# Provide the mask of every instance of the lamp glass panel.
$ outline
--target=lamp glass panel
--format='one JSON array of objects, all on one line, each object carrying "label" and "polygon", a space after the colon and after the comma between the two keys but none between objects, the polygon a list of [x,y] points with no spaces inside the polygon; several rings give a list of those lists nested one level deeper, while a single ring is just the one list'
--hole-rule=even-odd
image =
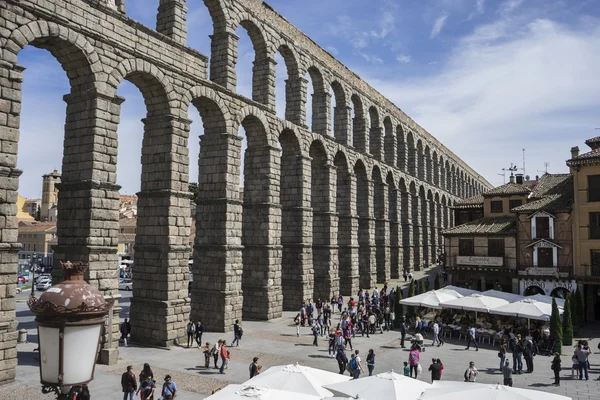
[{"label": "lamp glass panel", "polygon": [[41,376],[42,381],[50,383],[58,383],[59,369],[59,337],[60,329],[51,327],[38,326]]},{"label": "lamp glass panel", "polygon": [[81,383],[91,380],[97,355],[97,350],[100,334],[101,324],[94,325],[65,327],[64,332],[64,344],[63,385],[66,386]]}]

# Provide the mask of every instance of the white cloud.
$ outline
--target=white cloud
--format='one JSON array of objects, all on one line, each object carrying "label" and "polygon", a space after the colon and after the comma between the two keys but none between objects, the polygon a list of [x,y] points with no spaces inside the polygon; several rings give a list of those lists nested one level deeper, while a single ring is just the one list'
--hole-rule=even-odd
[{"label": "white cloud", "polygon": [[499,8],[499,12],[502,14],[509,14],[516,10],[523,2],[523,0],[507,0],[501,4]]},{"label": "white cloud", "polygon": [[383,13],[382,17],[379,24],[380,30],[379,32],[371,31],[370,33],[370,37],[382,39],[384,38],[395,29],[395,19],[392,13],[388,11]]},{"label": "white cloud", "polygon": [[446,22],[449,15],[447,13],[443,13],[442,15],[437,18],[433,26],[430,34],[430,38],[434,38],[440,33],[444,26]]},{"label": "white cloud", "polygon": [[397,61],[402,64],[407,64],[411,62],[412,61],[412,57],[411,55],[401,54],[396,57],[396,59]]},{"label": "white cloud", "polygon": [[485,0],[476,0],[475,6],[475,10],[472,11],[469,15],[467,19],[467,20],[471,20],[477,16],[483,14],[485,11]]},{"label": "white cloud", "polygon": [[375,64],[383,64],[384,62],[385,61],[381,58],[377,56],[363,53],[359,53],[359,55],[365,59],[368,63]]},{"label": "white cloud", "polygon": [[505,21],[503,41],[495,40],[498,35],[489,35],[498,28],[481,27],[457,43],[449,60],[443,63],[438,74],[399,83],[396,78],[384,81],[370,78],[368,72],[361,74],[390,99],[474,168],[496,184],[503,182],[496,174],[511,161],[520,164],[522,148],[526,148],[530,175],[535,175],[536,169],[543,170],[543,162],[550,162],[552,172],[566,171],[564,161],[568,156],[569,148],[596,134],[591,128],[597,124],[597,111],[600,106],[600,82],[597,78],[597,67],[600,63],[600,24],[580,26],[575,30],[547,19],[532,20],[520,30],[521,22]]}]

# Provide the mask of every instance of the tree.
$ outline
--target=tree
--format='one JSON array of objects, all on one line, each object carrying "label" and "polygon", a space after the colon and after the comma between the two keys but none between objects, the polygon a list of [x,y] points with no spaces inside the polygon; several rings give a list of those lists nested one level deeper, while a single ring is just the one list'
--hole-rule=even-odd
[{"label": "tree", "polygon": [[404,309],[403,305],[398,302],[403,299],[402,293],[402,289],[398,285],[396,288],[396,298],[394,307],[395,317],[395,323],[394,321],[395,328],[400,328],[400,327],[402,323],[402,318],[404,314]]},{"label": "tree", "polygon": [[436,290],[440,289],[440,283],[439,276],[437,273],[434,280],[434,289]]},{"label": "tree", "polygon": [[554,351],[560,353],[562,352],[562,342],[563,338],[561,321],[558,307],[555,299],[553,296],[552,305],[552,312],[550,322],[550,336],[554,343]]},{"label": "tree", "polygon": [[565,346],[572,346],[573,340],[573,326],[571,316],[571,305],[570,296],[568,295],[565,302],[564,306],[564,310],[562,324],[562,331],[563,335],[562,340],[562,344]]},{"label": "tree", "polygon": [[583,301],[579,287],[576,291],[575,295],[576,303],[576,307],[575,307],[577,315],[578,327],[583,327],[585,322],[585,317],[584,310]]},{"label": "tree", "polygon": [[198,184],[194,182],[190,183],[189,184],[188,189],[192,194],[192,200],[193,200],[197,199],[199,191],[198,186]]},{"label": "tree", "polygon": [[[574,295],[573,296],[569,296],[570,300],[569,299],[570,309],[570,315],[572,322],[573,331],[574,335],[578,333],[580,326],[579,316],[577,312],[577,308],[578,296],[577,292],[572,294]],[[565,313],[566,311],[566,303],[565,305]]]},{"label": "tree", "polygon": [[41,207],[39,206],[37,206],[37,210],[35,214],[35,220],[37,221],[41,221]]},{"label": "tree", "polygon": [[425,283],[425,279],[421,279],[420,281],[419,290],[420,294],[422,294],[426,292]]},{"label": "tree", "polygon": [[[415,312],[415,307],[411,306],[407,307],[406,315],[408,320],[410,321],[414,320],[415,316],[416,316]],[[409,298],[414,297],[415,293],[415,289],[414,280],[411,280],[409,287],[407,298]]]}]

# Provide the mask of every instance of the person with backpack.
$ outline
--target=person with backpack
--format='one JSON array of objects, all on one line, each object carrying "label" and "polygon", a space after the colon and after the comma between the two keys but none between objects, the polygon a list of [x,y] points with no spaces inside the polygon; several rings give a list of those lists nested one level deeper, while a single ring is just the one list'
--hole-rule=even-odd
[{"label": "person with backpack", "polygon": [[475,382],[478,372],[473,361],[471,361],[469,365],[469,368],[465,371],[464,376],[465,381],[463,382],[471,382],[471,383]]},{"label": "person with backpack", "polygon": [[354,355],[350,361],[351,374],[353,378],[354,379],[358,379],[361,373],[365,373],[361,363],[361,359],[359,355],[359,350],[355,350]]},{"label": "person with backpack", "polygon": [[128,345],[127,341],[128,337],[131,332],[131,324],[129,323],[127,318],[126,318],[120,327],[121,339],[124,343],[125,347],[129,346]]},{"label": "person with backpack", "polygon": [[418,370],[420,359],[420,354],[419,350],[415,347],[413,347],[410,352],[409,355],[408,360],[410,367],[410,377],[413,377],[413,371],[414,373],[414,378],[417,379],[418,374]]},{"label": "person with backpack", "polygon": [[238,347],[243,334],[243,330],[240,322],[237,318],[234,325],[234,338],[231,345],[233,347],[234,343]]},{"label": "person with backpack", "polygon": [[348,366],[348,359],[344,350],[344,346],[339,346],[336,353],[336,360],[338,363],[339,370],[339,374],[344,374]]},{"label": "person with backpack", "polygon": [[369,373],[369,376],[372,376],[375,364],[375,357],[374,350],[372,349],[370,349],[367,356],[366,361]]},{"label": "person with backpack", "polygon": [[172,400],[176,395],[177,391],[177,387],[174,381],[173,382],[170,375],[166,375],[164,379],[164,382],[162,388],[162,398],[165,400]]},{"label": "person with backpack", "polygon": [[190,344],[193,344],[196,330],[196,326],[194,322],[190,320],[187,325],[187,347],[190,348]]}]

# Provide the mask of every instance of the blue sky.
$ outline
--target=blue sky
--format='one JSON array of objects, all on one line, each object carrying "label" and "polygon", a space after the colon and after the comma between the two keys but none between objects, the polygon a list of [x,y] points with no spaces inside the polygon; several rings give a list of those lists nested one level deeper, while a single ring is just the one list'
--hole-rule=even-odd
[{"label": "blue sky", "polygon": [[[269,0],[271,6],[392,101],[494,185],[503,184],[502,169],[514,163],[522,167],[522,149],[526,148],[526,173],[533,176],[544,170],[547,161],[549,173],[567,172],[565,162],[573,145],[587,150],[583,140],[600,134],[593,129],[600,126],[600,78],[600,2],[591,0],[419,0]],[[39,197],[41,189],[41,175],[56,168],[60,170],[65,106],[61,99],[70,90],[65,74],[48,52],[27,47],[19,56],[19,63],[26,67],[24,85],[19,167],[23,169],[20,192],[27,197]],[[141,146],[145,109],[141,94],[132,84],[124,82],[118,92],[125,98],[119,129],[118,180],[124,194],[139,191]],[[188,0],[188,45],[209,55],[212,23],[202,0]],[[238,92],[250,96],[253,51],[250,40],[243,28],[239,28]],[[149,26],[155,25],[158,0],[127,0],[129,16]],[[202,134],[201,120],[193,107],[190,116],[193,121],[190,142],[190,174],[192,182],[197,180],[198,136]],[[282,114],[285,66],[278,56],[277,77],[278,114]]]}]

